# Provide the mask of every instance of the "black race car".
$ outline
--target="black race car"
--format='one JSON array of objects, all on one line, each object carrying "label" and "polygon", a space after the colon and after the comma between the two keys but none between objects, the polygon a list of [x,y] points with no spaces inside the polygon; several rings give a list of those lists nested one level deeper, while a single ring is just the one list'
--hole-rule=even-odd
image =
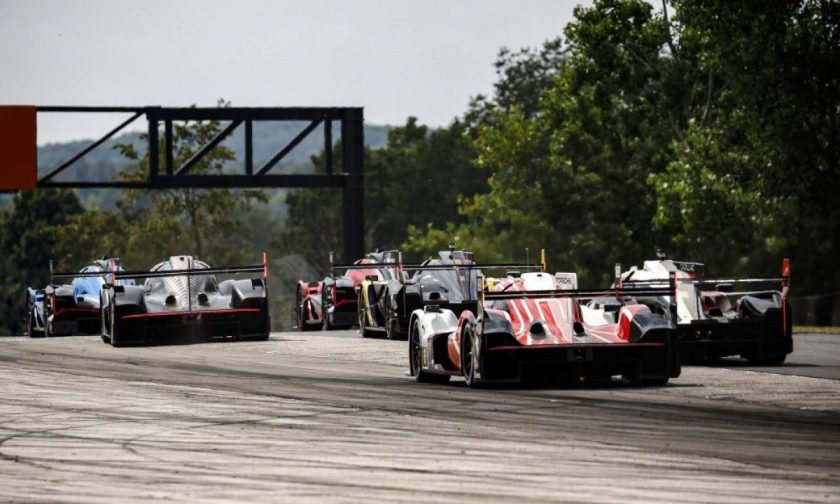
[{"label": "black race car", "polygon": [[513,264],[494,264],[476,265],[472,252],[457,250],[452,246],[449,250],[439,251],[437,259],[431,259],[419,264],[403,264],[401,255],[397,252],[383,258],[384,264],[393,264],[385,280],[370,279],[363,283],[359,295],[359,324],[363,337],[376,332],[384,333],[388,339],[407,339],[411,313],[428,305],[442,306],[456,313],[473,306],[477,298],[476,291],[481,270],[540,269],[541,265]]}]

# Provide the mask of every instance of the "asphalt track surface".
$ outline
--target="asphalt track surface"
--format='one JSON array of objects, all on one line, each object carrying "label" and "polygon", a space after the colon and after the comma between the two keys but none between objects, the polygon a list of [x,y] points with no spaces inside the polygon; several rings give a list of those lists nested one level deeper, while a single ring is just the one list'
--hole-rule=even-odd
[{"label": "asphalt track surface", "polygon": [[[837,379],[837,336],[795,335],[795,352],[783,367],[753,369],[732,361],[713,367],[685,367],[681,376],[663,387],[633,388],[618,380],[570,387],[513,387],[470,390],[458,379],[445,386],[417,384],[406,375],[407,343],[363,338],[349,331],[332,333],[274,333],[269,341],[113,348],[94,337],[38,339],[0,337],[0,502],[406,502],[840,502],[840,383]],[[798,376],[800,369],[834,378]]]},{"label": "asphalt track surface", "polygon": [[740,369],[761,372],[770,372],[774,373],[840,380],[840,335],[834,334],[794,334],[795,352],[789,356],[783,366],[773,367],[751,367],[743,360],[731,358],[723,359],[715,365],[732,369]]}]

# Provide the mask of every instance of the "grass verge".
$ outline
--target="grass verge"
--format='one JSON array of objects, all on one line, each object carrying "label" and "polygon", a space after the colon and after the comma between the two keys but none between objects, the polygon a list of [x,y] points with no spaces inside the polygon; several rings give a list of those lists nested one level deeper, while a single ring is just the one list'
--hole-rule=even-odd
[{"label": "grass verge", "polygon": [[793,325],[793,334],[804,333],[829,334],[840,334],[840,327],[826,326],[803,326]]}]

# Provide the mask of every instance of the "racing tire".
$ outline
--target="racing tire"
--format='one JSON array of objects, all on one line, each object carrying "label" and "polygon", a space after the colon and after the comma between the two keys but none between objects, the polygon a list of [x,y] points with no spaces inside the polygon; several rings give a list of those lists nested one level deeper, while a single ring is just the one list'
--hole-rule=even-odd
[{"label": "racing tire", "polygon": [[780,354],[774,354],[758,356],[746,356],[747,360],[750,365],[761,366],[777,366],[782,364],[786,361],[787,354],[782,353]]},{"label": "racing tire", "polygon": [[112,347],[118,347],[125,345],[119,340],[118,335],[116,320],[115,305],[115,299],[111,299],[109,306],[110,340]]},{"label": "racing tire", "polygon": [[406,335],[398,330],[399,326],[399,321],[391,313],[391,309],[390,304],[386,306],[385,321],[386,338],[390,340],[401,340],[406,339]]},{"label": "racing tire", "polygon": [[443,384],[449,382],[451,375],[428,373],[422,369],[422,350],[420,346],[419,335],[419,330],[416,322],[412,324],[409,339],[409,355],[410,375],[415,378],[415,381],[419,383],[430,383]]},{"label": "racing tire", "polygon": [[471,388],[477,388],[481,386],[482,382],[477,373],[476,368],[480,361],[480,356],[475,349],[474,340],[472,331],[467,328],[464,331],[461,338],[461,370],[467,386]]},{"label": "racing tire", "polygon": [[319,329],[321,327],[308,324],[307,320],[304,319],[305,306],[301,306],[298,312],[298,326],[299,330],[304,331],[310,331]]},{"label": "racing tire", "polygon": [[26,320],[27,333],[30,338],[37,338],[44,337],[45,333],[40,331],[36,331],[34,327],[34,322],[32,312],[34,308],[30,308],[27,315]]},{"label": "racing tire", "polygon": [[629,385],[635,387],[658,386],[664,386],[669,380],[669,376],[659,377],[645,377],[642,373],[641,367],[634,367],[633,369],[629,369],[622,373],[622,377],[627,381]]},{"label": "racing tire", "polygon": [[104,293],[100,292],[100,316],[101,320],[100,329],[100,334],[102,341],[106,343],[110,343],[111,338],[107,331],[107,311],[101,308],[106,305],[103,302],[103,294]]}]

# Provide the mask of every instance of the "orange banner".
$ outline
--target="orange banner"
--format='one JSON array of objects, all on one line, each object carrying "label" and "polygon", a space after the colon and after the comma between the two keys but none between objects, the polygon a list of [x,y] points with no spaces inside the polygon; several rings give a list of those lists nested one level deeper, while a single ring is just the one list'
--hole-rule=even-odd
[{"label": "orange banner", "polygon": [[35,106],[8,106],[0,105],[0,190],[30,190],[36,188],[37,170],[37,159],[36,110]]}]

